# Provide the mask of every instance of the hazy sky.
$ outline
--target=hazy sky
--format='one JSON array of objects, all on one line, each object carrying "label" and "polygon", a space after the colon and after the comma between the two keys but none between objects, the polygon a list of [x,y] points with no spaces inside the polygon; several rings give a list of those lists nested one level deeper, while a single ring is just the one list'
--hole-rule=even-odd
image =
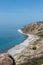
[{"label": "hazy sky", "polygon": [[24,22],[24,23],[30,21],[28,22],[35,21],[43,20],[43,0],[0,0],[0,25],[3,24],[10,24],[11,25],[15,23]]}]

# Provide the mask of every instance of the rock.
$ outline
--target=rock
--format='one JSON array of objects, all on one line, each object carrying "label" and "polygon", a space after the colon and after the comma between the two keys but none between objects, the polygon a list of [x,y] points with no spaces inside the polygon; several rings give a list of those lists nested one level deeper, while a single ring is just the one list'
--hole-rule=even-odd
[{"label": "rock", "polygon": [[15,61],[11,55],[4,53],[2,54],[0,54],[0,65],[16,65],[15,62]]},{"label": "rock", "polygon": [[32,35],[36,34],[34,35],[40,35],[40,33],[42,37],[43,33],[43,21],[41,22],[42,21],[38,22],[37,22],[25,25],[21,30],[25,33],[30,34],[34,34]]}]

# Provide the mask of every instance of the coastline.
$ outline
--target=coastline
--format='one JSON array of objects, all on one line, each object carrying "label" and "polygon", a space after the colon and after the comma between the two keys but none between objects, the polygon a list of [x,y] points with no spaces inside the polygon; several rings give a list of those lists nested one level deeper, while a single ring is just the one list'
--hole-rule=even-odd
[{"label": "coastline", "polygon": [[8,48],[3,52],[4,54],[4,52],[7,53],[7,51],[18,45],[23,42],[23,41],[27,39],[28,36],[26,34],[25,37],[22,41],[17,43],[17,44],[12,46]]},{"label": "coastline", "polygon": [[13,56],[17,55],[23,51],[29,44],[29,43],[35,39],[33,35],[23,33],[21,29],[17,30],[22,34],[29,36],[26,38],[28,39],[26,39],[22,42],[17,45],[16,45],[7,51],[7,53]]},{"label": "coastline", "polygon": [[[18,34],[20,34],[21,36],[18,36],[18,37],[16,36],[17,37],[17,40],[16,41],[18,44],[13,46],[14,46],[8,49],[7,53],[9,55],[12,57],[11,59],[13,58],[15,60],[16,65],[27,65],[30,64],[31,65],[31,64],[36,64],[37,63],[37,64],[40,64],[40,63],[42,64],[41,62],[42,62],[43,59],[43,34],[42,33],[43,33],[43,29],[42,29],[42,26],[40,27],[40,25],[35,23],[36,26],[35,26],[35,29],[34,29],[34,25],[32,24],[32,27],[31,27],[31,24],[29,28],[27,28],[28,26],[22,30],[22,29],[19,29],[18,32],[16,33],[16,35]],[[24,40],[22,40],[23,38],[22,36],[24,36]],[[36,63],[34,63],[34,59]],[[19,42],[17,41],[19,39]],[[31,29],[30,31],[29,29]],[[28,32],[27,30],[29,30]],[[20,40],[22,40],[21,42]],[[37,29],[37,28],[39,28]],[[34,30],[32,31],[32,30]],[[42,32],[40,33],[40,32]],[[26,28],[27,28],[27,29]],[[24,29],[25,29],[25,30]],[[27,32],[26,32],[27,31]],[[20,33],[21,33],[21,34]],[[22,38],[21,38],[22,37]],[[15,43],[15,42],[14,42]],[[11,45],[11,44],[10,44]],[[40,61],[41,61],[41,62]],[[38,62],[38,63],[37,62]],[[40,63],[39,62],[40,62]]]},{"label": "coastline", "polygon": [[[3,49],[3,52],[1,49],[0,54],[5,53],[7,53],[8,50],[14,47],[22,42],[27,39],[28,36],[23,34],[22,34],[24,37],[24,38],[20,40],[22,41],[17,42],[17,44],[12,45],[9,47],[5,49]],[[21,34],[21,33],[17,30],[17,32]]]}]

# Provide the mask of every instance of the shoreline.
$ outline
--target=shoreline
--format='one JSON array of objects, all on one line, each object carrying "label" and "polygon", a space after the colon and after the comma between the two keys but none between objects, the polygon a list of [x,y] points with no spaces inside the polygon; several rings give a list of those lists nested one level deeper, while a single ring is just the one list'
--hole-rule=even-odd
[{"label": "shoreline", "polygon": [[[10,49],[11,49],[16,46],[23,42],[23,41],[27,39],[28,36],[25,35],[25,37],[22,41],[17,43],[17,44],[12,46],[6,49],[8,50],[4,51],[6,52]],[[3,51],[3,53],[4,53],[4,52]]]},{"label": "shoreline", "polygon": [[[0,54],[5,53],[7,53],[8,50],[16,46],[17,45],[18,45],[23,42],[23,41],[27,39],[28,36],[23,34],[25,36],[23,40],[20,42],[18,42],[18,43],[7,48],[0,52]],[[18,30],[17,31],[20,33]]]},{"label": "shoreline", "polygon": [[35,39],[33,35],[23,33],[21,29],[17,30],[22,34],[26,35],[27,37],[28,35],[27,39],[26,39],[22,42],[17,45],[16,45],[7,51],[7,53],[13,56],[17,55],[23,51],[29,44],[31,41]]}]

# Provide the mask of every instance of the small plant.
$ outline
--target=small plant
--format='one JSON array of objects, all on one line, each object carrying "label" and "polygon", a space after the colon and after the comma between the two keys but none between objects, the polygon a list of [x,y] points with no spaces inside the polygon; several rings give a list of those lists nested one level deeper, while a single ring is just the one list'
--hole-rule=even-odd
[{"label": "small plant", "polygon": [[36,47],[31,48],[34,50],[36,50]]}]

